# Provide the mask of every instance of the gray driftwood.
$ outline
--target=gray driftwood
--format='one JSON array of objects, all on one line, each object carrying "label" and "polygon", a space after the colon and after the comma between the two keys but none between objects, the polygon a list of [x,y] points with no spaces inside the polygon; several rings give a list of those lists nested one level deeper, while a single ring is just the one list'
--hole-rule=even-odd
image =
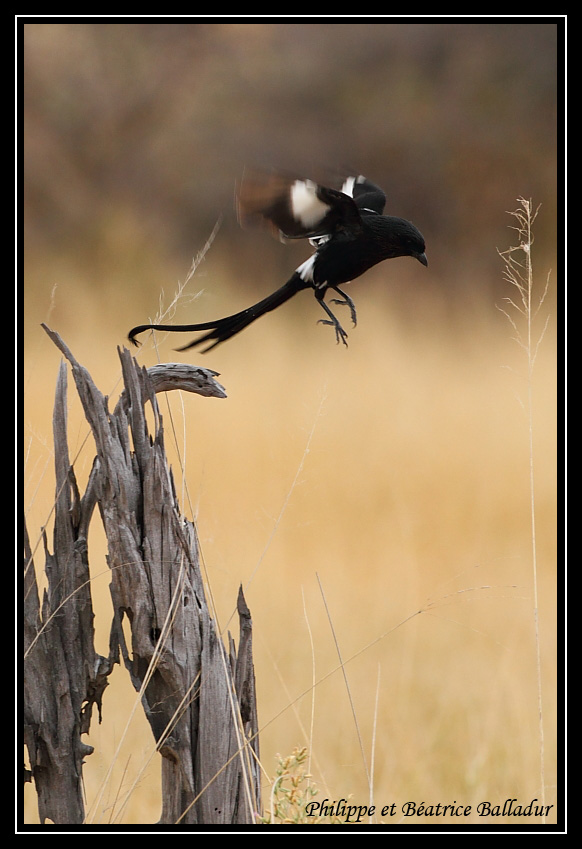
[{"label": "gray driftwood", "polygon": [[89,730],[93,704],[97,703],[100,712],[102,695],[110,668],[108,660],[96,654],[93,641],[93,614],[90,589],[87,543],[88,527],[96,501],[96,474],[92,473],[84,497],[80,497],[73,470],[69,462],[66,432],[66,365],[62,363],[58,375],[53,421],[56,488],[52,555],[44,531],[43,538],[48,589],[44,591],[41,610],[31,549],[25,529],[24,617],[24,740],[28,749],[31,771],[25,771],[25,780],[34,778],[41,822],[48,818],[57,823],[81,823],[84,817],[81,776],[83,759],[94,750],[82,741],[81,735]]},{"label": "gray driftwood", "polygon": [[[40,817],[73,824],[84,819],[80,785],[82,759],[92,751],[79,738],[88,728],[93,703],[100,704],[111,666],[122,659],[144,708],[162,758],[162,824],[252,824],[261,808],[258,760],[258,730],[250,614],[240,589],[237,604],[240,626],[238,653],[231,636],[226,650],[207,607],[201,576],[195,527],[180,514],[172,474],[165,456],[163,424],[154,392],[177,384],[192,391],[226,397],[210,370],[171,364],[167,375],[159,365],[151,376],[123,349],[120,354],[125,390],[113,413],[88,374],[56,334],[44,328],[71,364],[73,378],[96,444],[97,454],[86,494],[80,499],[64,445],[59,444],[57,492],[70,497],[55,518],[54,555],[45,554],[50,588],[40,613],[33,567],[25,570],[25,641],[30,650],[25,663],[25,736],[39,798]],[[94,653],[86,535],[93,504],[98,504],[107,538],[113,608],[109,658],[100,658]],[[62,777],[75,804],[60,805],[48,789],[43,805],[40,792],[46,767]],[[74,527],[64,535],[72,539],[61,558],[61,525]],[[75,580],[57,571],[52,562],[64,560]],[[65,406],[63,365],[56,409]],[[64,652],[55,677],[53,642]],[[153,414],[153,432],[149,433],[145,412],[148,403]],[[60,708],[66,700],[68,723],[63,729]],[[52,602],[51,573],[61,593]],[[68,657],[65,641],[78,645],[78,652]],[[128,644],[121,624],[126,616],[131,636]],[[45,703],[55,706],[48,720]],[[47,742],[57,739],[61,748]],[[25,551],[30,565],[30,548]]]}]

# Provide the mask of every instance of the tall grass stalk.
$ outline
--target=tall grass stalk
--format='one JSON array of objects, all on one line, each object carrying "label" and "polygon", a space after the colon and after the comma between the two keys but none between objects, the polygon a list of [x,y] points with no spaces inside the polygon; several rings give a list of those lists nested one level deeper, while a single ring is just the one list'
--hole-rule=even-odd
[{"label": "tall grass stalk", "polygon": [[519,197],[519,207],[510,213],[518,223],[510,228],[517,232],[519,244],[498,252],[504,264],[504,278],[515,290],[513,297],[504,298],[506,308],[500,308],[509,321],[514,331],[514,339],[524,351],[527,365],[527,401],[525,405],[528,428],[529,470],[529,495],[533,593],[534,602],[533,611],[536,653],[538,720],[540,755],[540,789],[542,805],[545,805],[545,767],[541,656],[538,596],[538,571],[536,537],[534,450],[533,373],[539,348],[549,322],[549,315],[541,330],[535,338],[534,321],[546,297],[549,283],[549,273],[543,291],[536,304],[534,297],[534,283],[532,257],[533,234],[532,229],[540,207],[533,210],[532,201]]},{"label": "tall grass stalk", "polygon": [[355,706],[348,680],[346,670],[333,623],[319,575],[320,574],[316,573],[326,612],[330,626],[336,649],[351,709],[363,763],[364,764],[371,802],[373,794],[371,776],[365,752],[359,724],[356,713]]},{"label": "tall grass stalk", "polygon": [[312,631],[309,621],[303,588],[302,586],[302,598],[304,615],[310,643],[312,664],[312,690],[310,718],[308,758],[307,769],[309,776],[311,773],[311,753],[313,749],[313,740],[315,713],[315,692],[316,678],[315,655],[315,650]]},{"label": "tall grass stalk", "polygon": [[[381,668],[379,663],[378,668],[373,721],[372,726],[371,758],[370,763],[369,806],[372,807],[374,800],[374,774],[376,743],[376,736],[378,720],[379,695],[380,691]],[[368,822],[372,823],[374,818],[371,815]]]},{"label": "tall grass stalk", "polygon": [[[177,288],[168,306],[164,308],[164,301],[165,293],[163,288],[159,296],[159,304],[158,313],[150,323],[158,324],[167,320],[171,320],[175,314],[178,304],[187,297],[189,303],[195,300],[202,294],[202,290],[191,296],[185,296],[184,291],[187,286],[196,273],[200,264],[201,264],[210,248],[220,228],[223,219],[219,217],[216,222],[212,231],[205,244],[192,260],[191,266],[183,282],[179,283]],[[155,332],[151,331],[152,338],[155,339]]]}]

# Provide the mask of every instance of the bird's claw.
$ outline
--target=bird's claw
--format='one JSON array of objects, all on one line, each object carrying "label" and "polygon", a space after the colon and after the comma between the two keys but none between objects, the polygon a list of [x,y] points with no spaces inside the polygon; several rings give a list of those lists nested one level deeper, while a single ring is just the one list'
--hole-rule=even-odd
[{"label": "bird's claw", "polygon": [[337,299],[333,298],[335,299],[331,299],[331,303],[349,306],[350,310],[351,319],[354,327],[357,326],[357,315],[355,307],[353,301],[349,300],[341,299]]},{"label": "bird's claw", "polygon": [[335,330],[336,336],[336,341],[338,345],[341,341],[347,348],[349,343],[347,341],[348,335],[339,323],[329,320],[325,319],[321,319],[317,322],[326,325],[333,326]]}]

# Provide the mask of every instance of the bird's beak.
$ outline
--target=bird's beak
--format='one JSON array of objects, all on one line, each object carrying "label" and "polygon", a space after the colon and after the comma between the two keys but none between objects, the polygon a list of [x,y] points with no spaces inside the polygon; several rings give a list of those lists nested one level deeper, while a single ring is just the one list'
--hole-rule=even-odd
[{"label": "bird's beak", "polygon": [[425,253],[421,253],[423,254],[416,254],[414,255],[415,257],[420,263],[426,267],[428,266],[428,261]]}]

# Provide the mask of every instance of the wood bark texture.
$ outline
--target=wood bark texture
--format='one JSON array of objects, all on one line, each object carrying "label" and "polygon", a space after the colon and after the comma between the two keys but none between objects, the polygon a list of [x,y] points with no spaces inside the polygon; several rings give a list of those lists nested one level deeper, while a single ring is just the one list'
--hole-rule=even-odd
[{"label": "wood bark texture", "polygon": [[[229,634],[227,651],[207,605],[200,569],[195,526],[181,515],[164,447],[164,429],[155,393],[178,385],[200,394],[226,397],[212,370],[170,365],[167,375],[159,365],[151,378],[126,349],[119,351],[125,388],[112,414],[108,409],[108,402],[56,333],[44,328],[70,363],[75,384],[95,441],[97,454],[85,497],[79,496],[66,451],[66,425],[59,424],[60,437],[57,461],[57,512],[55,516],[55,555],[45,555],[51,605],[45,600],[41,615],[29,544],[25,550],[29,566],[25,573],[25,642],[31,648],[26,659],[25,731],[42,819],[73,823],[83,821],[80,781],[82,760],[88,753],[79,735],[88,729],[92,703],[99,705],[111,666],[122,659],[142,703],[162,758],[162,824],[252,824],[261,810],[257,713],[250,613],[240,589],[237,604],[240,626],[238,653]],[[109,658],[95,656],[86,538],[88,521],[97,502],[107,537],[113,609]],[[63,810],[41,803],[39,772],[46,759],[76,790]],[[51,590],[51,573],[56,574],[53,560],[61,550],[72,552],[62,557],[74,571],[76,583],[58,573],[55,579],[60,595]],[[64,736],[68,746],[58,762],[45,740]],[[58,625],[70,630],[57,638],[64,656],[58,662],[56,692],[54,644]],[[54,708],[44,732],[39,735],[40,715],[46,716],[46,700]],[[70,703],[68,725],[62,726],[62,699]],[[58,393],[59,420],[65,408],[66,387]],[[75,609],[73,633],[67,619]],[[78,646],[78,654],[69,658],[70,646]],[[146,417],[146,406],[150,407],[151,434]],[[67,383],[62,365],[60,382]]]}]

